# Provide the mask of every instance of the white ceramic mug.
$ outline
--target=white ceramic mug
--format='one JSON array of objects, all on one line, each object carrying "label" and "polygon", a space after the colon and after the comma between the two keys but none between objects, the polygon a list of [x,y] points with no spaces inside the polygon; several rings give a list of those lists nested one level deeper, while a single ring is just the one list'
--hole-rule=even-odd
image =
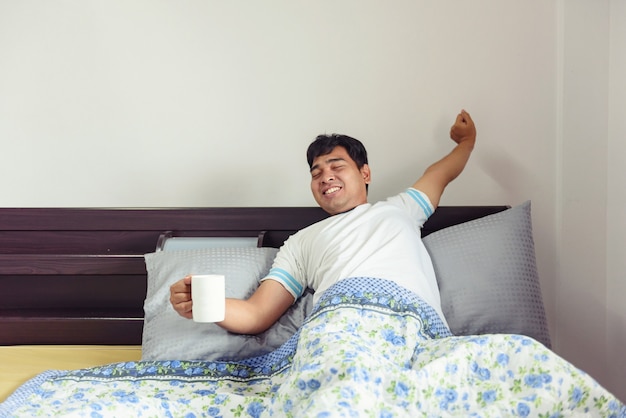
[{"label": "white ceramic mug", "polygon": [[191,290],[193,305],[192,310],[194,322],[219,322],[224,320],[225,316],[225,275],[220,275],[213,274],[209,275],[192,275]]}]

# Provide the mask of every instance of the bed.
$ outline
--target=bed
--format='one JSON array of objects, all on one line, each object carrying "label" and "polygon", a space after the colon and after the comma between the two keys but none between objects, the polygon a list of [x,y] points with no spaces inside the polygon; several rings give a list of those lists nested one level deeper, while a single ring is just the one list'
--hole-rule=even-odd
[{"label": "bed", "polygon": [[318,208],[234,208],[84,209],[50,208],[0,208],[0,416],[62,415],[83,416],[414,416],[423,415],[538,416],[570,412],[604,416],[626,416],[625,406],[592,379],[552,352],[535,261],[530,202],[515,206],[451,206],[438,208],[421,231],[434,265],[449,329],[418,296],[378,278],[349,278],[328,290],[314,307],[310,291],[269,330],[257,336],[233,335],[212,324],[201,324],[179,318],[166,301],[170,283],[191,272],[216,272],[227,276],[226,296],[245,297],[252,292],[285,239],[294,232],[328,216]]}]

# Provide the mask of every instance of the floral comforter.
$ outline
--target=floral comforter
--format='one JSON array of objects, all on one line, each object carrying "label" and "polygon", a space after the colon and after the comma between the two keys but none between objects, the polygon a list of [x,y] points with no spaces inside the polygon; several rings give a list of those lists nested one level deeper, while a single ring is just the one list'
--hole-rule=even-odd
[{"label": "floral comforter", "polygon": [[532,339],[517,335],[494,335],[454,337],[431,307],[414,294],[382,279],[354,278],[342,281],[326,291],[299,332],[279,349],[269,354],[237,363],[173,361],[120,363],[80,370],[47,372],[26,383],[0,406],[0,416],[32,417],[54,415],[83,417],[126,416],[151,417],[318,417],[353,416],[358,417],[439,416],[626,416],[626,407],[591,378]]}]

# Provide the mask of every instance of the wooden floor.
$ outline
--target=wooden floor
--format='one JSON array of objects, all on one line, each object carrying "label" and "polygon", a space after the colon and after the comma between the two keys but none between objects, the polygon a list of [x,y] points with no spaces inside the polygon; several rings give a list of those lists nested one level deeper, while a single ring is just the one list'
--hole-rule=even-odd
[{"label": "wooden floor", "polygon": [[15,389],[31,378],[42,372],[49,370],[68,370],[79,369],[117,362],[130,361],[138,361],[141,357],[141,346],[77,346],[56,345],[52,346],[0,346],[0,402],[4,401]]}]

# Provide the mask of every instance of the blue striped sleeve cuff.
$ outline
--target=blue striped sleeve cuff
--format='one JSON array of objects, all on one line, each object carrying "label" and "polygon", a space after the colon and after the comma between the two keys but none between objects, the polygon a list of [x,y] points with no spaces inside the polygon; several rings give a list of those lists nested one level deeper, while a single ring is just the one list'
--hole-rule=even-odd
[{"label": "blue striped sleeve cuff", "polygon": [[273,279],[279,282],[284,285],[287,290],[294,295],[295,299],[299,299],[298,298],[303,295],[304,289],[303,285],[296,280],[291,274],[284,270],[280,268],[271,268],[265,279],[269,278]]},{"label": "blue striped sleeve cuff", "polygon": [[406,189],[406,191],[409,196],[419,204],[426,216],[426,217],[430,217],[433,213],[434,209],[428,198],[424,193],[413,188]]}]

